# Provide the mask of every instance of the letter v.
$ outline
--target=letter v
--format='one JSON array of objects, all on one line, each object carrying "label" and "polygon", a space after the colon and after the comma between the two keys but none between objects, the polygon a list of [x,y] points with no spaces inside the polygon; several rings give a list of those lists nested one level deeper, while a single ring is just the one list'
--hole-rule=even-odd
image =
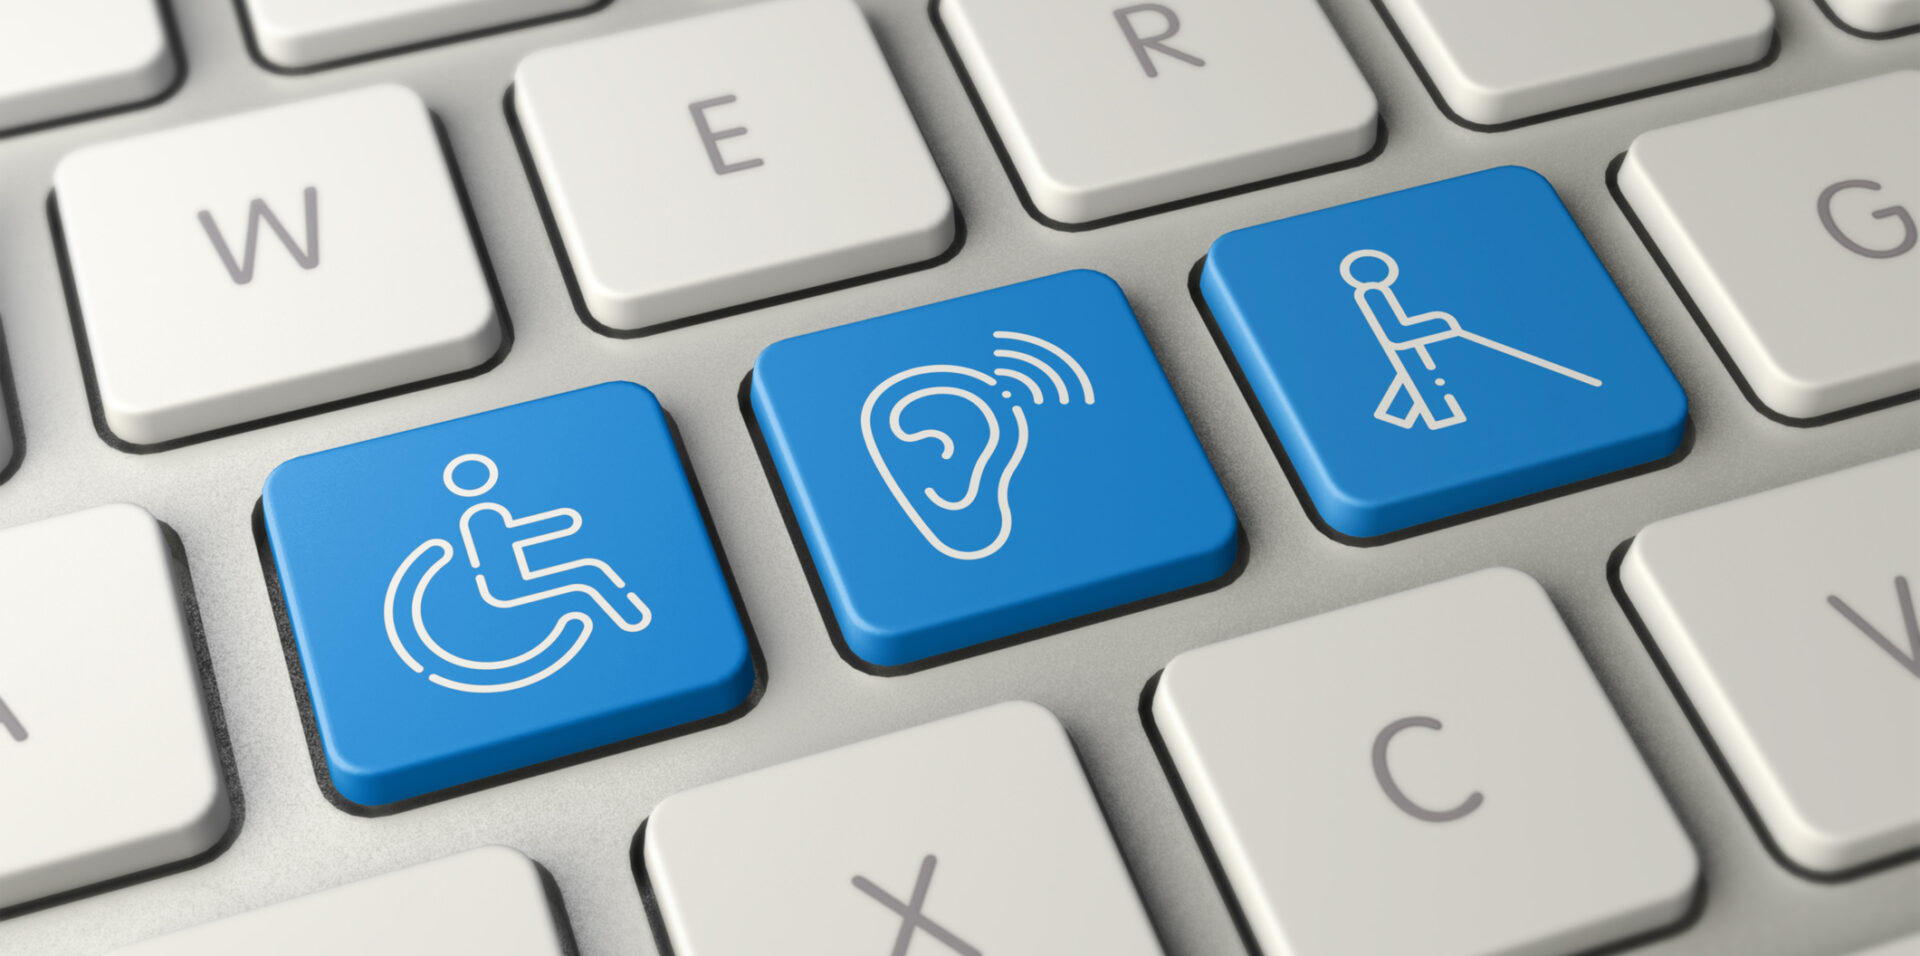
[{"label": "letter v", "polygon": [[209,211],[203,210],[198,213],[198,219],[235,284],[243,285],[251,283],[254,274],[259,225],[264,220],[302,269],[311,270],[319,265],[319,252],[317,210],[317,189],[308,187],[303,191],[306,247],[298,245],[273,211],[262,198],[250,200],[242,259],[237,261]]},{"label": "letter v", "polygon": [[1852,624],[1903,665],[1916,677],[1920,679],[1920,615],[1916,615],[1916,608],[1911,588],[1905,576],[1895,576],[1894,584],[1904,621],[1908,649],[1904,652],[1889,638],[1836,595],[1828,595],[1827,602]]}]

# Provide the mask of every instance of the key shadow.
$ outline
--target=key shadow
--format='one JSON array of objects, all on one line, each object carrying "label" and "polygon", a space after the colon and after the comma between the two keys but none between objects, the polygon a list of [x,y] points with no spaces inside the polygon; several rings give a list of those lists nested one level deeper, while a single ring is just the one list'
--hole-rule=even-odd
[{"label": "key shadow", "polygon": [[8,458],[0,459],[0,485],[4,484],[21,466],[25,458],[26,438],[23,413],[19,405],[18,396],[11,370],[11,365],[7,342],[4,317],[0,315],[0,409],[4,409],[4,415],[0,415],[0,429],[6,429],[12,440],[11,454]]},{"label": "key shadow", "polygon": [[243,790],[224,713],[199,608],[199,604],[183,542],[172,526],[160,521],[161,532],[169,554],[169,563],[206,711],[209,732],[229,800],[229,820],[224,834],[206,849],[186,858],[0,909],[0,921],[197,868],[222,855],[237,840],[246,817]]}]

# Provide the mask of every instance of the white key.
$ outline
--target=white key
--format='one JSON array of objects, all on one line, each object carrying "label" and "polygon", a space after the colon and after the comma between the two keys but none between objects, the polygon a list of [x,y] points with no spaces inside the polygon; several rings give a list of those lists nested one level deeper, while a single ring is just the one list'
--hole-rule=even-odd
[{"label": "white key", "polygon": [[1619,571],[1624,589],[1780,852],[1805,870],[1836,873],[1920,846],[1920,667],[1920,625],[1914,608],[1920,587],[1920,452],[1913,452],[1654,523],[1636,536]]},{"label": "white key", "polygon": [[1619,188],[1757,397],[1772,411],[1789,418],[1813,418],[1920,387],[1920,100],[1920,71],[1906,70],[1661,129],[1636,137],[1619,172]]},{"label": "white key", "polygon": [[1920,0],[1825,0],[1827,6],[1840,20],[1856,30],[1872,33],[1892,32],[1920,25]]},{"label": "white key", "polygon": [[862,14],[852,0],[775,0],[542,51],[521,62],[514,83],[514,104],[584,301],[595,320],[616,330],[634,329],[926,260],[949,248],[956,228],[951,199]]},{"label": "white key", "polygon": [[152,445],[470,369],[490,359],[503,340],[500,323],[429,112],[416,94],[399,86],[381,85],[81,149],[63,159],[54,173],[55,193],[105,419],[115,435],[129,443]]},{"label": "white key", "polygon": [[563,956],[563,917],[550,907],[540,867],[517,851],[503,846],[487,846],[309,895],[150,940],[115,951],[115,956],[253,956],[270,953],[280,956],[413,956],[436,953],[470,956]]},{"label": "white key", "polygon": [[179,71],[156,0],[58,0],[54,2],[0,2],[0,131],[138,103],[159,96],[173,84]]},{"label": "white key", "polygon": [[940,15],[1036,209],[1054,221],[1081,223],[1350,159],[1371,149],[1377,132],[1377,100],[1315,0],[1181,0],[1128,4],[1098,0],[941,0]]},{"label": "white key", "polygon": [[214,846],[229,829],[231,805],[212,740],[203,692],[166,540],[156,520],[132,505],[111,505],[0,531],[0,849],[0,909],[196,856]]},{"label": "white key", "polygon": [[306,69],[536,19],[583,10],[596,5],[601,0],[242,0],[252,37],[262,57],[278,67]]},{"label": "white key", "polygon": [[1776,16],[1766,0],[1384,0],[1396,25],[1452,111],[1470,122],[1487,125],[1503,124],[1754,63],[1767,54]]},{"label": "white key", "polygon": [[1072,953],[1130,956],[1160,953],[1158,944],[1071,745],[1057,719],[1035,703],[1000,704],[677,794],[659,804],[646,825],[643,861],[677,956],[728,956],[757,953],[946,954],[957,956],[1055,956]]},{"label": "white key", "polygon": [[1153,718],[1255,935],[1266,952],[1293,955],[1419,952],[1425,956],[1560,956],[1659,928],[1683,916],[1696,890],[1699,859],[1544,591],[1520,571],[1490,569],[1182,654],[1164,670],[1152,703]]}]

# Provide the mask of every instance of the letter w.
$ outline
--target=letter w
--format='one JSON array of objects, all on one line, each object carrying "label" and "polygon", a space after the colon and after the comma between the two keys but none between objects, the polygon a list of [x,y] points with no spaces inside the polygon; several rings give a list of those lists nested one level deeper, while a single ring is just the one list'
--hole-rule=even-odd
[{"label": "letter w", "polygon": [[242,259],[237,261],[210,213],[204,210],[198,212],[198,219],[235,284],[243,285],[251,283],[254,274],[257,243],[260,223],[264,220],[302,269],[311,270],[319,265],[319,251],[317,209],[317,189],[308,186],[303,192],[305,221],[305,248],[298,245],[274,212],[263,199],[255,198],[250,202]]}]

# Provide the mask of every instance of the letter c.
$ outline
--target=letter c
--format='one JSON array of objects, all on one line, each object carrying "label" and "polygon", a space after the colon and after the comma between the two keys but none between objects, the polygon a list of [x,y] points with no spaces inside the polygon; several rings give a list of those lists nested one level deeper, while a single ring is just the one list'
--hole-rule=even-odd
[{"label": "letter c", "polygon": [[1412,727],[1420,727],[1437,731],[1443,728],[1441,722],[1431,717],[1417,716],[1395,720],[1378,733],[1372,745],[1372,764],[1375,776],[1386,795],[1399,809],[1420,820],[1435,823],[1448,822],[1462,818],[1476,811],[1483,803],[1483,795],[1476,790],[1457,805],[1449,809],[1437,811],[1421,806],[1409,798],[1396,782],[1387,761],[1387,752],[1390,743],[1400,732]]},{"label": "letter c", "polygon": [[1816,206],[1820,222],[1834,240],[1853,253],[1870,258],[1884,259],[1897,257],[1913,249],[1920,240],[1920,231],[1910,213],[1903,206],[1895,205],[1874,210],[1871,215],[1875,219],[1894,218],[1903,225],[1902,239],[1891,248],[1878,249],[1862,245],[1845,234],[1834,219],[1831,206],[1834,196],[1845,190],[1855,188],[1877,191],[1882,187],[1876,182],[1855,179],[1838,182],[1827,187],[1820,193]]}]

